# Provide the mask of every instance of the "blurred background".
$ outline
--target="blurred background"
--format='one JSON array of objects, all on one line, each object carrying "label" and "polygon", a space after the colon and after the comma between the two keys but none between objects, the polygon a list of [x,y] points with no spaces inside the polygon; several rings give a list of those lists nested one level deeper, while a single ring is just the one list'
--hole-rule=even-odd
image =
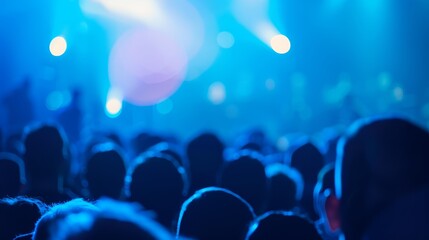
[{"label": "blurred background", "polygon": [[281,140],[285,133],[315,134],[328,127],[341,128],[359,117],[385,113],[401,113],[411,117],[424,126],[429,126],[429,0],[220,0],[212,1],[184,0],[61,0],[28,1],[2,1],[0,12],[0,125],[8,135],[22,127],[20,120],[59,120],[65,123],[80,121],[82,129],[105,128],[127,133],[142,129],[173,133],[182,138],[187,138],[205,130],[215,131],[226,138],[252,128],[262,129],[273,139]]}]

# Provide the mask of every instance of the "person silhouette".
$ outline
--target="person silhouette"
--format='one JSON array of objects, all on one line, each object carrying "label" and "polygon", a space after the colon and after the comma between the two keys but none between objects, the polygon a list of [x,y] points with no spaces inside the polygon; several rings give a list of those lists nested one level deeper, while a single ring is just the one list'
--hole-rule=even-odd
[{"label": "person silhouette", "polygon": [[224,161],[223,153],[224,149],[224,145],[216,135],[212,133],[203,133],[190,141],[187,146],[186,151],[189,163],[190,176],[191,182],[190,193],[192,193],[199,189],[216,185],[217,175]]},{"label": "person silhouette", "polygon": [[236,154],[232,160],[226,162],[220,171],[219,178],[219,186],[229,190],[237,194],[247,201],[252,207],[256,214],[259,214],[263,212],[266,204],[268,188],[268,181],[265,172],[265,168],[262,163],[263,159],[263,156],[256,152],[248,150],[242,150]]},{"label": "person silhouette", "polygon": [[0,200],[0,239],[12,239],[18,235],[27,234],[33,231],[35,225],[38,219],[43,215],[47,208],[45,204],[39,200],[25,197],[17,197],[15,198],[4,198]]},{"label": "person silhouette", "polygon": [[67,107],[60,109],[57,116],[57,120],[61,125],[68,137],[69,143],[77,143],[80,139],[81,135],[83,114],[80,105],[81,97],[81,93],[78,89],[74,89],[72,92],[71,102]]},{"label": "person silhouette", "polygon": [[21,132],[23,128],[35,120],[35,117],[33,101],[30,97],[31,85],[31,79],[28,77],[24,77],[24,78],[20,85],[4,97],[1,101],[6,111],[7,115],[7,129],[9,133]]},{"label": "person silhouette", "polygon": [[173,224],[176,224],[180,207],[187,193],[188,182],[184,168],[179,165],[167,155],[156,153],[151,154],[145,154],[141,156],[136,160],[136,164],[131,172],[130,178],[131,182],[129,183],[130,201],[134,201],[140,203],[145,209],[154,211],[156,215],[156,220],[162,224],[168,229],[173,229]]},{"label": "person silhouette", "polygon": [[256,219],[249,229],[246,240],[265,240],[288,239],[323,240],[312,223],[305,218],[295,214],[291,212],[279,211],[272,211],[264,214]]},{"label": "person silhouette", "polygon": [[65,171],[67,170],[66,153],[66,145],[65,136],[62,130],[58,126],[51,124],[43,123],[30,126],[26,129],[24,137],[24,144],[25,148],[23,158],[26,170],[27,185],[24,194],[32,197],[39,198],[47,203],[52,203],[66,201],[73,197],[64,188],[64,178],[66,175]]},{"label": "person silhouette", "polygon": [[406,118],[395,116],[384,116],[363,119],[359,120],[350,127],[338,144],[338,154],[335,169],[335,196],[338,202],[336,212],[328,217],[331,225],[339,225],[347,240],[362,239],[429,239],[429,209],[427,203],[429,199],[429,132]]},{"label": "person silhouette", "polygon": [[86,165],[85,174],[91,199],[97,199],[103,196],[115,199],[119,199],[122,198],[122,191],[124,186],[126,170],[124,159],[120,149],[114,144],[110,142],[97,145],[92,149],[92,154],[89,158]]},{"label": "person silhouette", "polygon": [[216,239],[244,239],[250,224],[255,217],[252,207],[246,201],[236,194],[228,190],[215,187],[209,187],[198,190],[187,200],[183,203],[178,222],[176,238],[189,237],[203,240]]}]

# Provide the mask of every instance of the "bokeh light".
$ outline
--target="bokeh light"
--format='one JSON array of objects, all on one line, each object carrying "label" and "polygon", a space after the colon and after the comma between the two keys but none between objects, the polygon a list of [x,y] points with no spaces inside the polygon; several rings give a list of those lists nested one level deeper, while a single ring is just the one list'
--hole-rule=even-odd
[{"label": "bokeh light", "polygon": [[290,141],[286,136],[282,136],[278,138],[276,144],[277,148],[281,151],[287,151],[289,149],[290,145]]},{"label": "bokeh light", "polygon": [[49,48],[50,52],[53,56],[60,56],[64,54],[67,49],[67,43],[64,37],[60,36],[57,36],[51,40]]},{"label": "bokeh light", "polygon": [[63,96],[60,91],[52,91],[47,97],[46,102],[46,106],[48,110],[54,111],[59,109],[62,107],[64,99]]},{"label": "bokeh light", "polygon": [[217,42],[219,46],[226,49],[230,48],[234,45],[235,41],[235,39],[233,35],[229,32],[223,31],[225,32],[220,32],[217,36]]},{"label": "bokeh light", "polygon": [[171,99],[167,99],[157,104],[156,107],[157,112],[161,114],[161,115],[165,115],[170,113],[173,109],[174,107],[173,103]]},{"label": "bokeh light", "polygon": [[404,97],[404,92],[403,88],[399,87],[395,87],[393,90],[393,95],[396,101],[402,101]]},{"label": "bokeh light", "polygon": [[276,85],[275,81],[272,79],[266,79],[265,82],[265,86],[267,90],[271,91],[275,89]]},{"label": "bokeh light", "polygon": [[290,40],[285,36],[281,34],[280,34],[271,38],[270,44],[272,48],[276,53],[280,54],[284,54],[290,51],[291,45]]},{"label": "bokeh light", "polygon": [[381,72],[378,78],[380,88],[384,90],[387,89],[391,86],[392,80],[390,74],[386,72],[383,72],[382,74]]},{"label": "bokeh light", "polygon": [[185,74],[187,63],[187,59],[186,54],[178,44],[173,37],[158,31],[149,29],[135,29],[123,35],[115,44],[110,54],[109,63],[109,75],[112,86],[113,86],[121,91],[125,100],[136,105],[152,105],[158,103],[172,95],[176,91],[183,81]]},{"label": "bokeh light", "polygon": [[226,97],[226,93],[224,84],[220,82],[215,82],[210,85],[208,93],[208,98],[212,103],[216,105],[220,104],[224,102]]},{"label": "bokeh light", "polygon": [[68,106],[70,104],[71,100],[71,95],[69,91],[53,91],[47,96],[45,105],[48,110],[55,111]]}]

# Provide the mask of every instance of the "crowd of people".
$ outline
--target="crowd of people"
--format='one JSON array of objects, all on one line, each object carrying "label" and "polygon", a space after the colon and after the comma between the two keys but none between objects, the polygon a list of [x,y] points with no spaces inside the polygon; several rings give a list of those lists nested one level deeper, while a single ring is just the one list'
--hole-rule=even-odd
[{"label": "crowd of people", "polygon": [[292,142],[285,151],[279,149],[260,131],[252,131],[230,144],[226,144],[215,133],[204,132],[185,143],[175,138],[143,131],[129,139],[112,132],[95,133],[70,142],[59,125],[51,123],[30,124],[19,134],[2,137],[0,162],[0,239],[68,240],[85,239],[261,239],[346,240],[369,239],[429,239],[429,131],[408,119],[396,116],[359,119],[343,133],[329,141],[329,151],[322,151],[310,138],[303,141]]}]

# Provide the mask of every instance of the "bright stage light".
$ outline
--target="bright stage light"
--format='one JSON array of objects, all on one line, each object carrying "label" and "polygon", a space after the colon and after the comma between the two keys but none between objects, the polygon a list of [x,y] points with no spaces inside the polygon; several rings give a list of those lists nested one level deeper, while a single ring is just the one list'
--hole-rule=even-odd
[{"label": "bright stage light", "polygon": [[271,38],[270,43],[271,46],[274,51],[279,54],[284,54],[290,51],[291,45],[290,40],[285,36],[281,34],[280,34]]},{"label": "bright stage light", "polygon": [[57,36],[51,40],[49,48],[50,52],[53,56],[60,56],[64,54],[67,48],[67,43],[64,37],[60,36]]},{"label": "bright stage light", "polygon": [[107,116],[111,118],[115,118],[119,116],[121,114],[122,108],[122,104],[123,100],[121,92],[120,93],[119,89],[113,88],[111,88],[108,93],[105,108],[105,112]]},{"label": "bright stage light", "polygon": [[267,45],[273,49],[276,53],[283,54],[287,53],[290,49],[291,45],[289,39],[285,36],[280,34],[274,23],[270,20],[269,13],[269,8],[270,0],[254,0],[250,1],[246,0],[234,0],[233,7],[233,13],[237,20],[258,38]]},{"label": "bright stage light", "polygon": [[106,103],[106,112],[108,117],[114,118],[120,115],[122,108],[122,100],[121,100],[117,98],[110,98],[112,99],[108,99]]}]

